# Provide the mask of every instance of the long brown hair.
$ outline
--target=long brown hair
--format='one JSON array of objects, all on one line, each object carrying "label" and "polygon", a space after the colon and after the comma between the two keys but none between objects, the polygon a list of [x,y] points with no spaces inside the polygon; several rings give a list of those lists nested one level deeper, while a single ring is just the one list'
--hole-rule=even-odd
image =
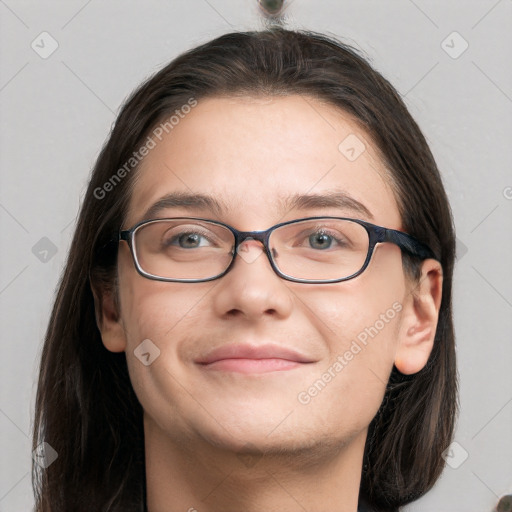
[{"label": "long brown hair", "polygon": [[[394,88],[353,49],[328,36],[307,31],[292,31],[277,27],[262,31],[229,33],[180,55],[139,87],[126,102],[95,164],[82,205],[67,262],[61,278],[42,352],[34,422],[33,449],[46,441],[59,455],[45,470],[33,463],[32,478],[36,500],[36,512],[85,511],[142,511],[145,497],[145,472],[142,409],[130,383],[125,354],[106,351],[96,323],[93,288],[115,287],[117,243],[111,241],[122,224],[138,167],[132,158],[154,128],[187,103],[218,95],[309,95],[343,110],[358,121],[375,143],[392,178],[404,230],[430,246],[439,257],[443,270],[442,300],[433,350],[424,369],[408,377],[393,369],[381,407],[369,427],[362,471],[360,498],[377,510],[386,510],[417,500],[433,486],[444,468],[442,453],[451,443],[457,411],[457,381],[451,299],[455,241],[451,211],[437,166],[425,139]],[[404,269],[417,278],[418,262],[404,255]]]}]

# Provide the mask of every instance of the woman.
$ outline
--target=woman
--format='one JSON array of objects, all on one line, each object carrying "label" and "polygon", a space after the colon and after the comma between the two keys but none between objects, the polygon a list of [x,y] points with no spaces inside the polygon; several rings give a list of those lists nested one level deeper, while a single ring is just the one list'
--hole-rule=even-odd
[{"label": "woman", "polygon": [[451,291],[454,256],[454,230],[449,205],[436,164],[424,138],[393,87],[352,49],[323,35],[275,28],[260,32],[227,34],[181,55],[141,86],[126,102],[93,170],[48,328],[41,362],[33,441],[46,463],[34,464],[33,477],[38,512],[69,510],[140,511],[395,510],[428,492],[445,466],[442,454],[451,442],[457,409],[457,391]]}]

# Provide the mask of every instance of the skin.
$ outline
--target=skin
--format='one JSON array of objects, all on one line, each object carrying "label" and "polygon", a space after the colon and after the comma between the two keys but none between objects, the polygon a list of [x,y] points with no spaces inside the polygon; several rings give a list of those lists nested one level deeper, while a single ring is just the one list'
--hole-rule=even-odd
[{"label": "skin", "polygon": [[[393,364],[404,374],[416,373],[426,364],[433,345],[441,298],[442,273],[438,261],[425,260],[419,283],[410,282],[403,272],[400,249],[392,244],[379,244],[365,273],[350,281],[332,284],[304,284],[285,281],[274,273],[258,241],[245,242],[246,259],[238,256],[231,271],[218,280],[202,283],[167,283],[147,279],[137,274],[127,243],[119,244],[119,309],[112,296],[105,292],[98,302],[100,328],[105,348],[116,353],[125,350],[132,384],[144,410],[148,505],[149,512],[190,511],[331,511],[356,512],[363,455],[368,426],[380,406]],[[144,218],[144,212],[166,193],[177,191],[210,194],[225,205],[223,213],[180,207],[159,212],[158,217],[195,216],[219,220],[241,230],[261,230],[286,220],[319,215],[348,216],[395,229],[402,228],[398,208],[383,165],[371,140],[348,115],[311,97],[291,96],[280,98],[204,98],[146,157],[139,170],[123,229],[127,229]],[[271,342],[296,349],[316,362],[292,370],[249,375],[233,372],[207,372],[193,361],[212,348],[234,343],[265,344]],[[307,405],[296,397],[319,379],[365,328],[374,324],[396,302],[402,308]],[[277,200],[288,193],[321,193],[334,190],[347,192],[373,214],[373,220],[348,208],[321,208],[282,211]],[[355,134],[367,147],[361,156],[351,163],[337,148],[348,134]],[[148,338],[160,349],[159,357],[146,367],[134,355],[135,348]]]}]

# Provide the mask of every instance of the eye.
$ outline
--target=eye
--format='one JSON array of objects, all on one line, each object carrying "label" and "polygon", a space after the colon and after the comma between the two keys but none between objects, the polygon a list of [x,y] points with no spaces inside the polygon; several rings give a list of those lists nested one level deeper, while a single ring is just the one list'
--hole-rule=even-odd
[{"label": "eye", "polygon": [[349,244],[346,238],[343,234],[336,231],[327,230],[322,228],[309,233],[309,235],[306,234],[307,238],[307,242],[305,242],[306,247],[321,251],[328,249],[346,249],[349,245]]},{"label": "eye", "polygon": [[331,246],[333,241],[333,237],[329,235],[324,232],[319,232],[310,235],[308,239],[310,246],[316,249],[326,249]]},{"label": "eye", "polygon": [[170,248],[193,249],[215,245],[213,233],[204,232],[196,229],[190,230],[181,229],[181,230],[172,229],[165,233],[162,239],[162,246],[165,248]]},{"label": "eye", "polygon": [[195,233],[186,233],[173,238],[168,245],[175,245],[171,242],[177,241],[177,245],[183,248],[195,248],[201,246],[201,239],[205,239],[201,234]]}]

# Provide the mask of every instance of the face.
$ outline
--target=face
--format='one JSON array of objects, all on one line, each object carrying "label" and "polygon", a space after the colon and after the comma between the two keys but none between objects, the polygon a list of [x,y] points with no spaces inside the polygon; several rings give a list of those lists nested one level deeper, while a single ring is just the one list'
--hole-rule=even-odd
[{"label": "face", "polygon": [[[127,243],[120,243],[118,265],[121,336],[107,349],[125,350],[132,384],[148,418],[177,442],[198,440],[236,451],[250,444],[265,452],[342,446],[365,430],[381,404],[402,331],[403,304],[410,288],[403,272],[400,249],[392,244],[379,244],[366,271],[355,279],[333,284],[305,284],[286,281],[274,273],[259,241],[247,241],[230,271],[220,279],[201,283],[158,282],[137,274]],[[394,229],[402,228],[397,204],[372,141],[347,115],[310,97],[293,96],[276,98],[213,98],[202,100],[148,154],[139,169],[123,230],[144,219],[149,208],[167,194],[178,192],[212,196],[220,208],[177,206],[163,208],[151,216],[160,218],[186,216],[213,219],[245,231],[266,229],[280,222],[312,216],[333,216],[357,218]],[[268,349],[269,359],[281,348],[295,353],[295,363],[241,361],[230,358],[222,364],[199,364],[218,349]],[[310,204],[303,207],[286,208],[285,199],[293,195],[322,195],[340,193],[352,199],[329,205]],[[151,340],[150,353],[159,354],[147,367],[133,354],[143,340]],[[349,136],[364,143],[364,150],[357,158],[341,143]]]}]

